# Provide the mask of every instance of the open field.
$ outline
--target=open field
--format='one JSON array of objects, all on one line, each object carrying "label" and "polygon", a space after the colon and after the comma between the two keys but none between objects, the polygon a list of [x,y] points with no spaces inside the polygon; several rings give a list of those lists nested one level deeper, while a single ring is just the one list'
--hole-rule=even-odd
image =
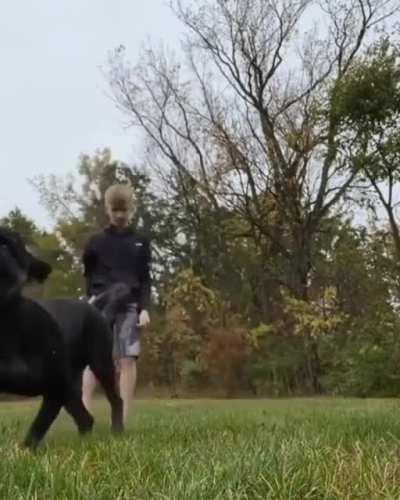
[{"label": "open field", "polygon": [[400,498],[400,403],[394,400],[295,399],[291,400],[236,400],[232,401],[210,400],[165,400],[139,401],[124,436],[116,438],[110,435],[108,428],[108,407],[103,400],[97,401],[93,411],[97,420],[93,436],[80,440],[68,416],[62,413],[37,454],[33,455],[18,447],[38,405],[38,401],[0,403],[0,499],[13,499],[152,499],[357,499]]}]

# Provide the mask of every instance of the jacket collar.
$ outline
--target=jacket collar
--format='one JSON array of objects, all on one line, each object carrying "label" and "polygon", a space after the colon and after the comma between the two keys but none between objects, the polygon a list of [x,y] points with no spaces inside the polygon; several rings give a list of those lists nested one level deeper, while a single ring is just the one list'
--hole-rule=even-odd
[{"label": "jacket collar", "polygon": [[136,234],[132,227],[129,226],[125,228],[121,229],[120,229],[113,225],[109,225],[105,230],[106,233],[119,236],[127,236]]}]

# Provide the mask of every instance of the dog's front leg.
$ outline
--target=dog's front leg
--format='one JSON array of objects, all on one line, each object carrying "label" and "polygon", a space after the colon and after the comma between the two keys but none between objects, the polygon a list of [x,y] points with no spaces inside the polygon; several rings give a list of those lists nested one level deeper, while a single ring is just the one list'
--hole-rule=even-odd
[{"label": "dog's front leg", "polygon": [[51,399],[48,397],[44,397],[39,411],[28,432],[23,444],[27,447],[34,450],[38,445],[57,416],[62,406],[63,402],[56,399]]}]

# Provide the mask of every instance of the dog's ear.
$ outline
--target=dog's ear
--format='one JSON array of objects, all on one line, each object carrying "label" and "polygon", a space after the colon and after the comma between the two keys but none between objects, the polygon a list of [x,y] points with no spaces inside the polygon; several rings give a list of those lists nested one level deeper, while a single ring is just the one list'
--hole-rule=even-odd
[{"label": "dog's ear", "polygon": [[37,258],[29,252],[27,250],[28,266],[28,279],[36,281],[42,283],[46,280],[52,271],[51,265]]}]

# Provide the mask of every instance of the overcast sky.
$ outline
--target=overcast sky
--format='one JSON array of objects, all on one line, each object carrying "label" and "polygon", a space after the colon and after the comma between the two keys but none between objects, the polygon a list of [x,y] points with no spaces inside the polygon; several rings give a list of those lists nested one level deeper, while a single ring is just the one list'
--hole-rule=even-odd
[{"label": "overcast sky", "polygon": [[[135,140],[134,131],[124,131],[123,118],[105,94],[107,86],[100,68],[105,66],[109,51],[121,44],[125,45],[130,60],[136,62],[141,45],[149,36],[154,42],[162,41],[173,47],[178,45],[182,28],[167,6],[167,0],[0,0],[0,55],[1,67],[0,92],[0,218],[17,205],[40,226],[51,226],[51,220],[43,207],[39,205],[39,196],[28,181],[36,174],[65,174],[75,169],[80,153],[93,154],[97,148],[109,147],[120,160],[133,162],[135,158],[133,147]],[[306,17],[304,23],[311,22]]]},{"label": "overcast sky", "polygon": [[180,26],[163,0],[37,0],[2,0],[0,10],[0,55],[1,67],[0,92],[0,217],[5,216],[12,207],[18,206],[41,226],[48,226],[50,220],[44,208],[39,205],[38,195],[27,180],[37,174],[63,174],[74,169],[80,153],[93,153],[95,149],[108,146],[122,160],[129,161],[134,159],[132,131],[124,133],[121,115],[105,95],[106,83],[99,68],[106,63],[108,52],[120,44],[124,44],[131,60],[136,60],[142,42],[149,36],[155,41],[162,39],[172,46],[178,43]]}]

